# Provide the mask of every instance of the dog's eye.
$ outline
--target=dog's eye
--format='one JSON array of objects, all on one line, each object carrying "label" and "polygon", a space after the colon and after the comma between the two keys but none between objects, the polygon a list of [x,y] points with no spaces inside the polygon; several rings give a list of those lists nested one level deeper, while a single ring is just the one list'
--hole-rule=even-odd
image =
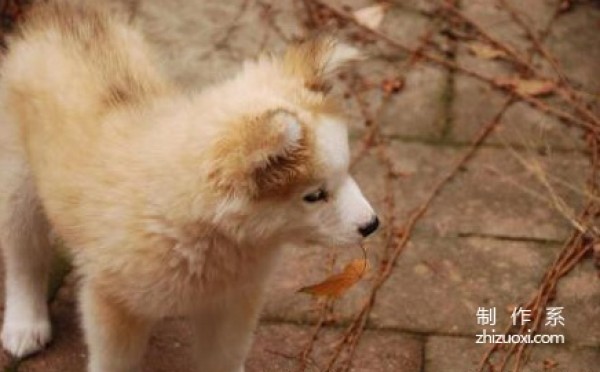
[{"label": "dog's eye", "polygon": [[324,201],[327,200],[328,195],[327,191],[322,188],[314,192],[308,194],[304,196],[303,200],[306,202],[312,203],[320,201]]}]

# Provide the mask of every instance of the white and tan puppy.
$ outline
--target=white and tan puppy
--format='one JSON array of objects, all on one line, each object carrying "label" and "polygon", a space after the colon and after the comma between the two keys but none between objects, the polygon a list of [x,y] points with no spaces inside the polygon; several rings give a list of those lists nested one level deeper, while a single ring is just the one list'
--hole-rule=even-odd
[{"label": "white and tan puppy", "polygon": [[71,250],[81,283],[80,304],[86,340],[90,352],[89,372],[129,372],[139,370],[151,326],[163,317],[186,315],[195,322],[197,369],[204,372],[241,371],[257,319],[264,285],[283,243],[345,245],[357,243],[377,228],[377,217],[348,172],[349,156],[346,125],[334,100],[321,90],[332,71],[358,56],[354,49],[324,38],[292,46],[282,58],[268,57],[245,63],[241,72],[230,80],[195,94],[182,93],[159,73],[140,34],[125,24],[107,17],[100,12],[59,3],[34,7],[11,42],[2,66],[0,86],[0,237],[6,265],[6,304],[2,334],[3,347],[17,357],[39,351],[52,337],[45,298],[51,254],[47,233],[52,228]]}]

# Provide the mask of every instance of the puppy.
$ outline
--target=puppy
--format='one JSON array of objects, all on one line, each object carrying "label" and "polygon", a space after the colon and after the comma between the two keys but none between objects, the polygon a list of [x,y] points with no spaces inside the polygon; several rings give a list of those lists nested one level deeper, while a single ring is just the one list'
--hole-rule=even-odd
[{"label": "puppy", "polygon": [[91,372],[138,372],[152,324],[168,316],[189,316],[194,323],[196,368],[204,372],[242,371],[260,308],[263,289],[283,244],[353,245],[377,229],[378,219],[349,173],[347,130],[340,107],[323,90],[331,73],[358,56],[356,50],[325,37],[293,46],[281,57],[266,56],[246,63],[234,78],[196,93],[182,93],[158,71],[150,51],[138,31],[95,10],[55,2],[39,5],[31,11],[11,41],[1,68],[0,95],[0,238],[6,266],[6,304],[1,338],[4,348],[18,358],[39,351],[52,337],[45,297],[51,256],[48,234],[52,228],[69,248],[80,280],[79,300]]}]

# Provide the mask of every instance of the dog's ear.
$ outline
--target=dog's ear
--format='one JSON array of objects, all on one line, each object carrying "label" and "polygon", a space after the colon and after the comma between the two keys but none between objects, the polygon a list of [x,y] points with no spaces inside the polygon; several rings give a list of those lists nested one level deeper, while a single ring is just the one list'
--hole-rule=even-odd
[{"label": "dog's ear", "polygon": [[244,192],[258,198],[270,195],[284,194],[290,190],[292,186],[308,176],[309,171],[309,154],[307,146],[306,130],[296,115],[288,111],[279,109],[270,111],[259,116],[245,119],[231,126],[217,143],[213,154],[215,167],[211,177],[221,189],[225,188],[230,193]]},{"label": "dog's ear", "polygon": [[305,86],[310,90],[328,92],[328,80],[332,74],[352,62],[364,58],[357,48],[339,42],[330,36],[320,36],[291,46],[286,52],[283,59],[283,63],[285,71],[290,74],[299,77],[304,80]]}]

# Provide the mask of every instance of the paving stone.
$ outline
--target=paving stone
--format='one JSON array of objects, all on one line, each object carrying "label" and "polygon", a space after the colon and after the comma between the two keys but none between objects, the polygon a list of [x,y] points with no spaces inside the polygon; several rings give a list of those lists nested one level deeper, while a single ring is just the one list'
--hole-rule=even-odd
[{"label": "paving stone", "polygon": [[405,9],[406,9],[428,15],[433,13],[437,8],[436,2],[429,0],[393,0],[392,3],[393,3]]},{"label": "paving stone", "polygon": [[437,139],[443,135],[446,123],[445,119],[449,89],[446,70],[426,64],[418,64],[409,70],[405,75],[405,85],[401,92],[391,96],[381,110],[379,121],[383,129],[383,133],[390,136]]},{"label": "paving stone", "polygon": [[557,290],[557,298],[553,306],[560,306],[564,307],[565,329],[555,328],[555,332],[551,332],[546,326],[545,330],[550,333],[564,334],[567,342],[590,346],[600,346],[600,311],[598,305],[600,302],[600,280],[598,280],[598,271],[593,265],[592,260],[589,259],[584,262],[574,269],[572,273],[565,277],[559,282]]},{"label": "paving stone", "polygon": [[550,52],[558,59],[567,76],[578,85],[590,93],[600,94],[600,66],[597,61],[600,60],[600,22],[600,7],[597,2],[589,2],[579,2],[574,5],[572,10],[565,13],[558,17],[553,26],[547,41]]},{"label": "paving stone", "polygon": [[[584,156],[578,153],[551,153],[546,155],[523,153],[514,154],[507,150],[492,148],[482,148],[453,181],[449,183],[434,202],[418,227],[433,230],[439,235],[448,236],[475,234],[560,240],[567,236],[571,227],[564,217],[552,206],[538,199],[542,197],[547,198],[550,194],[520,163],[515,156],[522,156],[527,162],[537,162],[549,175],[571,186],[567,187],[559,183],[553,188],[574,209],[582,204],[581,192],[585,189],[585,178],[588,162]],[[399,179],[395,187],[397,199],[398,218],[402,219],[423,202],[436,183],[445,175],[467,149],[462,147],[441,146],[395,141],[391,147],[391,154],[399,170],[409,175]],[[374,156],[369,156],[356,165],[354,172],[359,184],[380,213],[384,213],[384,171]]]},{"label": "paving stone", "polygon": [[[537,148],[584,149],[586,145],[582,131],[577,128],[567,126],[554,116],[540,111],[523,102],[512,105],[504,114],[501,125],[485,142],[489,144],[502,144],[506,143]],[[452,124],[448,139],[452,141],[466,142],[471,140],[482,126],[490,122],[498,113],[508,98],[505,94],[493,88],[489,84],[463,74],[457,73],[454,78],[452,108],[450,112]],[[458,47],[457,61],[459,65],[493,78],[513,76],[514,74],[507,65],[500,62],[486,60],[470,55],[465,46]]]},{"label": "paving stone", "polygon": [[423,36],[435,29],[437,25],[429,18],[413,12],[407,11],[399,6],[391,6],[388,10],[379,30],[389,36],[394,40],[402,44],[412,48],[416,48],[420,45]]},{"label": "paving stone", "polygon": [[[401,62],[402,58],[392,58],[388,59],[379,57],[381,58],[370,58],[356,63],[353,67],[357,77],[360,77],[364,86],[361,90],[360,96],[351,90],[352,84],[360,84],[357,82],[352,82],[353,77],[341,73],[334,81],[333,88],[331,93],[337,96],[342,105],[349,129],[350,137],[353,139],[361,138],[367,128],[371,123],[365,122],[369,115],[372,117],[377,116],[378,109],[385,98],[381,87],[384,80],[397,78],[401,75],[397,65]],[[358,103],[359,98],[363,107]],[[364,109],[368,113],[365,117]]]},{"label": "paving stone", "polygon": [[[438,201],[433,204],[423,220],[423,225],[439,231],[442,235],[453,231],[465,235],[473,233],[508,237],[564,240],[570,232],[572,227],[565,217],[548,200],[552,192],[543,188],[540,184],[509,152],[492,149],[480,151],[466,168],[468,170],[455,179],[441,194]],[[568,187],[551,180],[556,194],[565,201],[569,207],[576,211],[583,203],[583,198],[581,194],[585,188],[584,180],[587,167],[587,160],[578,154],[570,155],[557,154],[546,156],[527,154],[526,161],[532,159],[549,175],[569,185]],[[543,197],[547,201],[539,201],[537,197]],[[410,193],[405,198],[410,198]]]},{"label": "paving stone", "polygon": [[[376,29],[384,33],[397,42],[410,48],[415,48],[421,44],[423,36],[438,28],[438,23],[432,21],[431,17],[427,16],[426,6],[417,4],[422,1],[398,1],[396,2],[388,2],[384,12],[384,17]],[[407,56],[405,52],[391,47],[362,31],[358,27],[347,22],[338,22],[338,29],[332,30],[326,25],[325,29],[343,40],[350,40],[354,46],[364,50],[367,56],[379,55],[394,56]],[[352,16],[355,12],[378,5],[374,0],[330,0],[326,3]],[[419,5],[424,10],[418,10]]]},{"label": "paving stone", "polygon": [[[500,7],[497,1],[493,0],[474,0],[461,3],[462,12],[470,18],[474,20],[491,36],[516,49],[522,56],[529,44],[521,28],[511,19],[510,14]],[[516,0],[511,0],[507,2],[521,14],[524,15],[525,20],[529,26],[536,32],[545,29],[551,20],[558,5],[558,0],[529,0],[525,2]]]},{"label": "paving stone", "polygon": [[[546,44],[553,55],[557,56],[568,76],[591,91],[598,91],[600,80],[596,78],[599,69],[593,56],[599,53],[595,45],[600,45],[599,26],[596,25],[600,19],[600,10],[595,6],[583,4],[573,5],[573,10],[561,15],[554,21]],[[553,116],[543,113],[523,103],[511,106],[506,113],[500,130],[488,139],[488,143],[499,143],[506,142],[519,144],[525,142],[540,147],[575,148],[586,148],[581,131],[574,128],[568,128]],[[455,78],[452,114],[453,127],[449,139],[461,141],[469,140],[480,126],[489,121],[498,112],[506,98],[502,93],[490,88],[488,84],[458,73]],[[514,23],[510,21],[506,12],[489,5],[487,1],[466,2],[464,12],[482,22],[486,29],[503,40],[517,40],[522,43],[521,54],[525,57],[529,52],[524,49],[529,42],[517,37],[519,33]],[[517,74],[507,62],[486,60],[470,55],[464,44],[458,48],[457,61],[460,65],[489,77],[507,77]],[[534,30],[541,31],[550,20],[556,6],[555,1],[530,1],[526,2],[513,2],[513,6],[526,15],[529,24]],[[547,63],[538,56],[534,60],[533,64],[551,78],[555,75]],[[550,100],[551,105],[561,107],[554,100]]]},{"label": "paving stone", "polygon": [[[384,371],[394,372],[399,371],[414,372],[421,371],[422,357],[422,344],[418,338],[384,331],[366,331],[362,340],[358,347],[351,371]],[[301,352],[311,336],[312,328],[289,325],[262,325],[258,330],[250,357],[247,362],[247,370],[251,372],[274,371],[295,371],[298,367],[298,361],[293,357]],[[323,367],[331,354],[331,349],[340,335],[341,330],[326,330],[321,337],[319,345],[327,345],[316,350],[310,358],[317,364]],[[306,371],[318,371],[314,365],[310,364]]]},{"label": "paving stone", "polygon": [[[383,20],[377,29],[399,42],[410,47],[416,47],[420,42],[421,37],[433,26],[430,17],[420,13],[426,13],[428,6],[422,1],[409,1],[403,1],[389,2]],[[372,6],[377,5],[377,2],[370,0],[333,0],[326,3],[350,13]],[[347,31],[351,33],[358,29],[350,27]]]},{"label": "paving stone", "polygon": [[[166,73],[183,86],[190,89],[197,89],[205,85],[225,79],[239,69],[244,59],[255,57],[263,51],[281,51],[285,44],[271,28],[263,16],[263,8],[256,5],[243,7],[246,2],[240,0],[221,2],[193,2],[182,0],[175,1],[141,1],[136,12],[135,23],[140,26],[150,43],[157,49]],[[289,38],[297,28],[294,24],[289,11],[279,13],[287,16],[284,20],[278,21],[279,25],[285,25],[284,33],[290,33]]]},{"label": "paving stone", "polygon": [[[557,252],[557,248],[542,247],[529,243],[500,241],[484,239],[415,240],[405,252],[394,273],[383,287],[373,313],[373,325],[409,330],[445,334],[473,335],[483,329],[477,323],[475,315],[479,307],[497,307],[498,322],[497,330],[503,329],[510,320],[511,310],[518,304],[527,302],[534,293],[545,271]],[[544,327],[543,332],[564,334],[570,344],[600,346],[599,310],[596,305],[600,299],[600,285],[596,279],[597,274],[589,263],[563,279],[555,301],[551,306],[562,306],[566,321],[564,329]]]},{"label": "paving stone", "polygon": [[[307,294],[297,292],[303,287],[318,283],[333,273],[341,272],[344,266],[353,259],[363,257],[362,251],[357,247],[353,249],[339,249],[314,246],[304,247],[286,246],[267,291],[263,313],[264,319],[280,321],[314,322],[318,319],[318,300]],[[365,280],[360,282],[351,289],[347,295],[343,297],[336,303],[335,316],[338,320],[344,321],[349,319],[363,303],[370,287],[370,282]],[[336,256],[336,263],[331,267],[332,256]]]},{"label": "paving stone", "polygon": [[122,17],[128,21],[132,20],[135,14],[137,7],[142,0],[104,0],[101,4],[96,0],[70,0],[70,2],[85,5],[100,6],[104,9],[109,11],[112,17]]},{"label": "paving stone", "polygon": [[[383,129],[386,135],[425,138],[439,138],[444,128],[444,110],[446,106],[447,81],[448,73],[444,70],[436,67],[420,63],[407,68],[408,55],[396,49],[374,47],[370,44],[359,44],[367,58],[355,65],[355,71],[363,80],[365,87],[359,85],[363,107],[357,104],[354,94],[348,90],[348,84],[337,84],[343,87],[346,98],[344,102],[349,121],[352,136],[357,137],[365,130],[363,108]],[[389,35],[393,39],[403,44],[414,48],[419,45],[421,37],[436,27],[428,18],[406,10],[401,5],[395,4],[389,8],[381,26],[381,31]],[[399,93],[387,95],[382,88],[384,80],[401,79],[404,84]],[[350,10],[357,10],[374,4],[368,0],[352,6]]]},{"label": "paving stone", "polygon": [[[426,333],[472,335],[481,330],[475,317],[478,307],[497,307],[499,330],[510,319],[507,307],[527,301],[536,289],[539,281],[558,250],[558,246],[537,243],[475,238],[435,238],[420,232],[408,245],[392,275],[380,292],[371,319],[372,326]],[[305,295],[296,292],[298,288],[319,281],[327,276],[329,265],[326,252],[318,249],[298,248],[286,250],[268,294],[265,309],[265,318],[278,320],[313,321],[317,318],[315,302]],[[595,280],[596,272],[589,263],[563,279],[554,306],[564,306],[563,314],[568,321],[562,332],[569,342],[581,345],[600,345],[600,327],[597,328],[600,311],[595,305],[600,299],[599,283]],[[343,322],[351,318],[363,304],[371,284],[372,275],[368,276],[337,302],[334,311],[336,318]],[[339,251],[339,267],[358,256],[357,252]],[[368,249],[372,263],[381,253],[381,246],[373,245]]]},{"label": "paving stone", "polygon": [[166,372],[175,371],[180,372],[195,371],[193,361],[193,349],[191,339],[191,328],[189,322],[184,319],[170,319],[159,323],[151,336],[145,358],[145,365],[144,369],[153,372]]},{"label": "paving stone", "polygon": [[[403,254],[394,273],[380,293],[371,320],[374,326],[421,332],[448,334],[473,335],[482,328],[477,324],[475,315],[478,307],[497,307],[499,324],[506,324],[509,318],[506,308],[528,300],[557,251],[558,247],[541,244],[476,238],[464,239],[436,239],[419,234]],[[270,319],[290,319],[300,321],[312,321],[316,320],[315,302],[305,295],[296,293],[297,289],[326,277],[328,272],[327,252],[298,248],[286,251],[267,297],[265,316]],[[600,345],[599,309],[595,305],[600,299],[599,283],[591,263],[587,263],[562,280],[554,306],[563,306],[568,325],[558,333],[564,334],[568,342],[580,345]],[[366,280],[350,290],[337,304],[334,311],[339,321],[349,320],[361,306],[368,292],[371,277],[367,276]],[[339,253],[341,263],[346,263],[357,254],[345,251]],[[377,247],[370,247],[369,251],[371,259],[378,256]]]},{"label": "paving stone", "polygon": [[[427,65],[420,64],[405,72],[402,67],[405,63],[404,57],[380,57],[366,60],[356,64],[356,71],[368,87],[360,96],[363,107],[359,105],[355,95],[349,89],[348,78],[336,81],[337,95],[343,95],[342,103],[348,119],[351,137],[360,138],[366,128],[363,108],[367,111],[368,115],[376,121],[386,135],[394,137],[403,137],[435,140],[440,138],[444,130],[447,86],[447,73],[440,69]],[[384,80],[403,79],[404,87],[397,93],[388,95],[383,91],[382,87]]]},{"label": "paving stone", "polygon": [[[451,337],[429,337],[426,344],[425,363],[425,372],[436,372],[440,371],[457,372],[477,372],[477,366],[489,345],[474,344],[475,339]],[[600,348],[578,348],[553,345],[535,345],[528,361],[522,370],[524,372],[550,371],[555,372],[595,372],[600,362]],[[558,363],[554,368],[544,368],[544,360],[553,361]]]}]

